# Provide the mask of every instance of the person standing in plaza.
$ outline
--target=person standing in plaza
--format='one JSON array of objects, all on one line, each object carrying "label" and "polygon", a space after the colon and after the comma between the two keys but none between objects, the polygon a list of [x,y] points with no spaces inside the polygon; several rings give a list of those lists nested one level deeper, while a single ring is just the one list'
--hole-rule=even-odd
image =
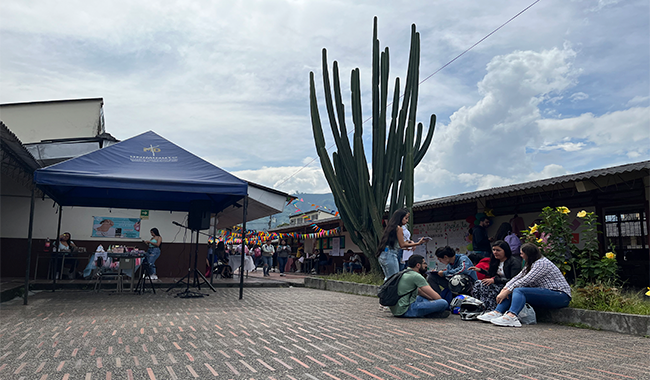
[{"label": "person standing in plaza", "polygon": [[272,266],[273,262],[273,257],[275,253],[275,248],[271,243],[267,241],[262,246],[263,276],[270,276],[269,272]]},{"label": "person standing in plaza", "polygon": [[475,226],[472,232],[473,237],[472,241],[474,253],[475,252],[480,254],[484,257],[490,257],[491,253],[492,253],[491,249],[490,240],[487,233],[487,228],[490,224],[490,219],[484,215],[479,218],[479,224]]},{"label": "person standing in plaza", "polygon": [[285,272],[285,268],[288,260],[288,258],[291,252],[291,248],[283,238],[279,244],[276,252],[277,252],[278,265],[280,273],[280,276],[286,276]]},{"label": "person standing in plaza", "polygon": [[151,238],[147,241],[143,240],[143,242],[147,243],[149,248],[148,249],[146,258],[148,262],[149,268],[149,275],[152,280],[158,280],[157,276],[156,271],[155,261],[159,258],[161,254],[161,250],[162,238],[157,228],[153,228],[150,230]]},{"label": "person standing in plaza", "polygon": [[408,223],[410,215],[408,210],[406,208],[395,211],[389,220],[381,239],[376,254],[385,276],[384,281],[399,271],[399,266],[398,257],[399,249],[408,249],[425,243],[427,241],[422,238],[417,242],[409,242],[405,240],[402,226]]}]

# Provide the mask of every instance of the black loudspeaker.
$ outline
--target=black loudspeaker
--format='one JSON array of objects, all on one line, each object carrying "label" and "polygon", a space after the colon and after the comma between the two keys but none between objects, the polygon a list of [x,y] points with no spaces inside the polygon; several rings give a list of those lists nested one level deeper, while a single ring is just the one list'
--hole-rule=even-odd
[{"label": "black loudspeaker", "polygon": [[190,209],[188,219],[188,225],[189,229],[194,230],[205,230],[210,228],[210,221],[212,202],[210,201],[199,200],[195,200],[190,202]]}]

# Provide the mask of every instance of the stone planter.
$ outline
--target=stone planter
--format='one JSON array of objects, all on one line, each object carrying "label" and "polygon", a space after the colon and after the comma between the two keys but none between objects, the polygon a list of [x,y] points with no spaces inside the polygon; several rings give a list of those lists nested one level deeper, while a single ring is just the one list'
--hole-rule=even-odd
[{"label": "stone planter", "polygon": [[305,287],[323,290],[333,291],[366,296],[377,296],[377,293],[379,286],[375,285],[363,284],[325,279],[312,277],[305,277]]},{"label": "stone planter", "polygon": [[643,336],[650,336],[650,316],[598,311],[581,309],[565,308],[557,310],[545,310],[537,313],[538,321],[545,322],[567,324],[581,324],[596,329]]}]

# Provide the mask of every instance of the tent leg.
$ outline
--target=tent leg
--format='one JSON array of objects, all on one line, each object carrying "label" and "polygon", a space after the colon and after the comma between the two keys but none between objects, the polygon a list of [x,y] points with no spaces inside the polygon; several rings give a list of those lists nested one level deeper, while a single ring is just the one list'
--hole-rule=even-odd
[{"label": "tent leg", "polygon": [[214,264],[216,253],[216,248],[217,244],[216,239],[216,226],[218,222],[218,219],[216,213],[214,217],[214,222],[212,231],[213,243],[211,244],[212,252],[212,257],[209,263],[210,269],[210,284],[213,285],[214,275]]},{"label": "tent leg", "polygon": [[26,261],[25,289],[24,294],[24,305],[28,305],[29,282],[29,278],[31,259],[32,248],[33,228],[34,213],[35,197],[35,185],[32,185],[30,207],[30,212],[28,234],[28,245]]},{"label": "tent leg", "polygon": [[241,258],[240,275],[240,279],[239,300],[243,299],[243,293],[244,273],[245,249],[246,224],[247,220],[247,214],[248,196],[245,196],[243,202],[243,214],[242,237],[242,243]]},{"label": "tent leg", "polygon": [[[61,232],[62,208],[59,204],[59,211],[57,231],[56,237],[54,241],[54,245],[51,256],[52,264],[50,267],[52,268],[52,280],[53,278],[52,287],[52,291],[54,293],[56,286],[57,263],[56,259],[59,254],[59,239]],[[64,263],[63,259],[62,261],[63,265]]]}]

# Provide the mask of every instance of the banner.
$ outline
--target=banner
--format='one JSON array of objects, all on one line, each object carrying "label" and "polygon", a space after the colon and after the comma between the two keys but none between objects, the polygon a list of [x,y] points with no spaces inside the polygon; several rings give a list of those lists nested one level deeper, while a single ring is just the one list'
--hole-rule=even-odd
[{"label": "banner", "polygon": [[91,237],[131,238],[138,239],[140,238],[140,229],[141,219],[137,218],[100,217],[93,216],[93,228]]}]

